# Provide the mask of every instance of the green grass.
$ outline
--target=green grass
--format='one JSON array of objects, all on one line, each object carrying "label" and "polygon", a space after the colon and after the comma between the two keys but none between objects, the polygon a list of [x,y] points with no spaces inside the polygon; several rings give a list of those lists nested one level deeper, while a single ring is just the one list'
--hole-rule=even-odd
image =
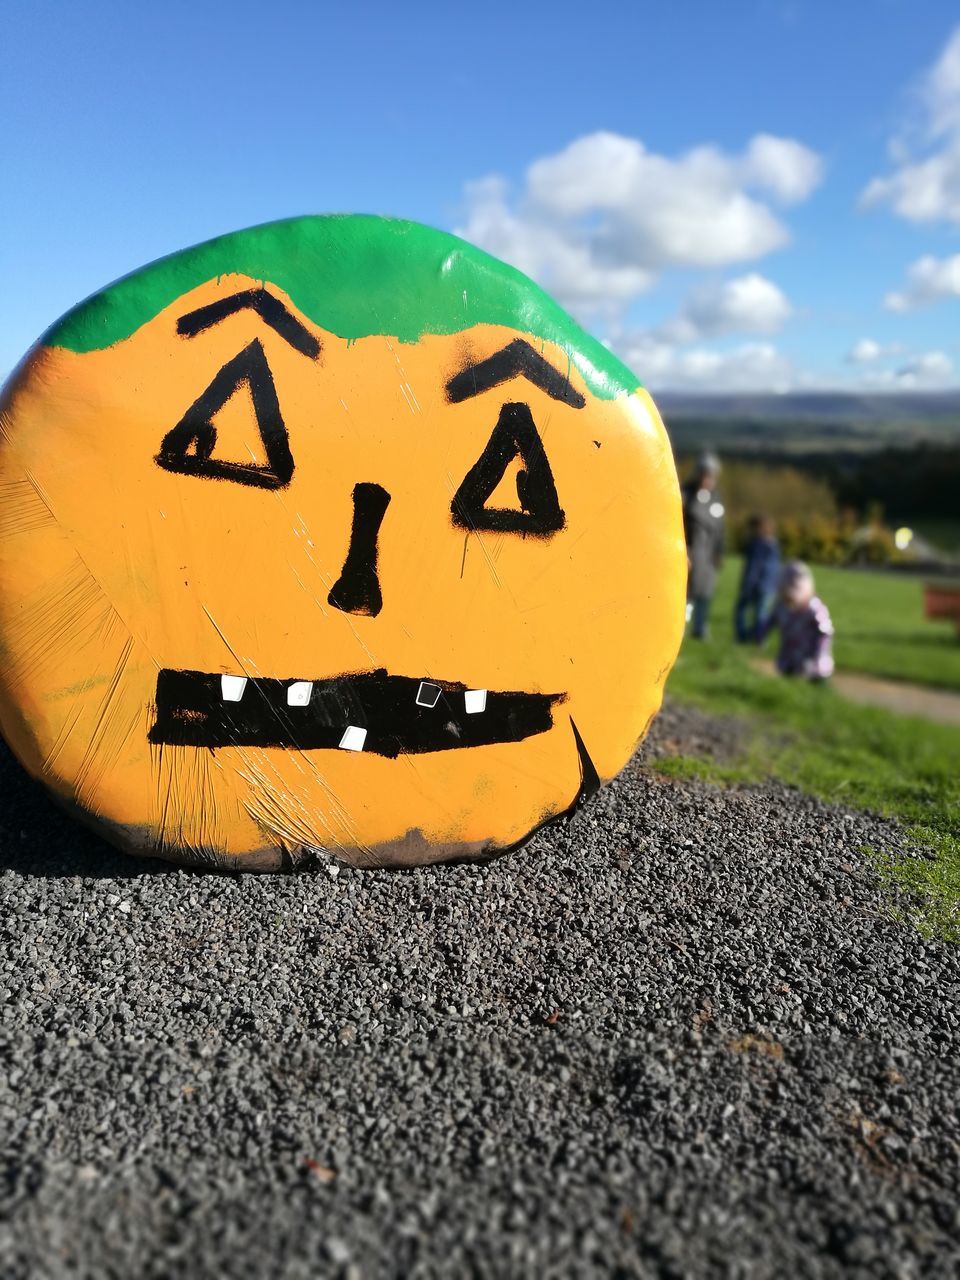
[{"label": "green grass", "polygon": [[[755,649],[734,646],[730,638],[731,592],[727,588],[715,602],[714,639],[705,643],[687,640],[667,685],[671,697],[747,721],[751,728],[740,756],[728,765],[684,756],[657,763],[672,774],[705,776],[717,781],[777,778],[831,802],[877,811],[901,820],[919,845],[933,851],[934,857],[894,861],[877,856],[881,872],[918,894],[917,922],[925,932],[960,942],[960,729],[845,701],[832,687],[762,675],[749,665]],[[847,591],[846,607],[857,598],[860,583]],[[866,598],[879,585],[869,577]]]},{"label": "green grass", "polygon": [[[830,610],[836,630],[834,652],[839,669],[960,691],[960,642],[953,622],[928,621],[923,616],[922,581],[902,574],[815,567],[816,590]],[[715,601],[716,622],[713,630],[728,633],[740,571],[740,558],[730,556],[722,572]],[[772,652],[776,638],[771,638],[768,647]]]}]

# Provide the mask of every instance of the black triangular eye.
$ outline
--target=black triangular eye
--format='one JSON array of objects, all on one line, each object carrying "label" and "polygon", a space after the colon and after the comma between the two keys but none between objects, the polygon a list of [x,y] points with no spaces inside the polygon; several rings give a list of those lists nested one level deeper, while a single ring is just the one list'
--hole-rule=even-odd
[{"label": "black triangular eye", "polygon": [[[165,436],[156,459],[158,464],[169,471],[201,477],[230,480],[247,485],[271,489],[283,488],[290,482],[294,469],[287,432],[281,414],[273,379],[261,343],[256,340],[225,365],[173,429]],[[266,464],[231,460],[216,456],[217,434],[214,417],[243,384],[248,388],[266,458]]]},{"label": "black triangular eye", "polygon": [[[482,454],[463,480],[452,502],[453,522],[462,528],[525,533],[543,536],[551,534],[564,527],[564,514],[559,505],[555,484],[542,441],[535,425],[528,405],[521,403],[503,404],[498,421]],[[486,505],[512,462],[518,458],[523,465],[516,478],[519,508],[491,508]]]}]

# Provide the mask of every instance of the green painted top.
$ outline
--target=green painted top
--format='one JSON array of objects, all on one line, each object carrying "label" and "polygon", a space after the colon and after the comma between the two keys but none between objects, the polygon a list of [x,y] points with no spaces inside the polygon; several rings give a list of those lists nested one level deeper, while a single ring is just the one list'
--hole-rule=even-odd
[{"label": "green painted top", "polygon": [[236,273],[279,286],[315,324],[348,340],[381,334],[414,343],[425,334],[453,334],[478,324],[501,324],[562,346],[595,396],[607,399],[635,389],[640,382],[609,350],[585,332],[555,302],[523,274],[454,236],[413,222],[362,215],[330,215],[288,219],[225,235],[163,258],[117,281],[72,309],[43,336],[44,343],[82,353],[103,349],[126,338],[179,296],[211,278]]}]

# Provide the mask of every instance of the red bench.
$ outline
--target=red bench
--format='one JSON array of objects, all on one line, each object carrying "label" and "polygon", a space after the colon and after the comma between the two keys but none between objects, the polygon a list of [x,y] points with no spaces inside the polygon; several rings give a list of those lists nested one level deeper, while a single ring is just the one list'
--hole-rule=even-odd
[{"label": "red bench", "polygon": [[960,637],[960,582],[944,582],[940,583],[927,583],[924,587],[924,610],[926,618],[938,620],[947,619],[955,621],[959,639]]}]

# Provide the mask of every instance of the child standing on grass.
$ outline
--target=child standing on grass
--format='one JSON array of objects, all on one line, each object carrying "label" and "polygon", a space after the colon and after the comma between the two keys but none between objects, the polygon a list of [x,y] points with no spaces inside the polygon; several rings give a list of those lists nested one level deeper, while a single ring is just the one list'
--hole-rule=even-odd
[{"label": "child standing on grass", "polygon": [[814,681],[827,679],[833,672],[832,640],[834,629],[827,606],[814,594],[814,577],[806,565],[797,560],[784,565],[780,578],[777,606],[762,627],[761,639],[774,628],[780,629],[780,643],[776,661],[777,670],[783,675],[798,675]]},{"label": "child standing on grass", "polygon": [[738,643],[755,642],[760,634],[775,601],[780,573],[779,548],[772,521],[768,516],[755,515],[750,517],[747,530],[748,536],[744,552],[743,567],[735,609],[735,636]]}]

